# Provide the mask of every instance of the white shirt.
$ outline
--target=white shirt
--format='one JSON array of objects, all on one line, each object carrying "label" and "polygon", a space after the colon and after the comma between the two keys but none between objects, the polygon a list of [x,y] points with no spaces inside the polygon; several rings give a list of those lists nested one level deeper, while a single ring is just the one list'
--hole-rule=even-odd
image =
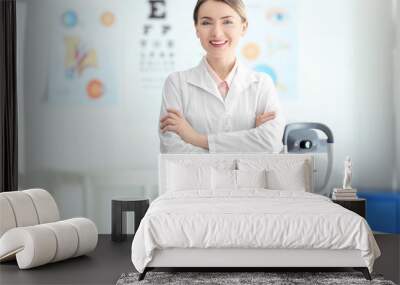
[{"label": "white shirt", "polygon": [[[282,140],[285,123],[283,112],[280,105],[272,79],[266,74],[252,71],[239,63],[225,100],[222,99],[217,86],[207,69],[204,57],[198,66],[188,70],[170,74],[166,80],[162,94],[162,102],[160,118],[167,114],[167,109],[176,109],[181,112],[191,126],[200,134],[208,135],[209,150],[186,143],[174,132],[159,133],[160,139],[160,153],[227,153],[250,152],[280,152],[282,148]],[[256,128],[255,124],[256,116],[268,111],[276,111],[276,118],[263,124]]]}]

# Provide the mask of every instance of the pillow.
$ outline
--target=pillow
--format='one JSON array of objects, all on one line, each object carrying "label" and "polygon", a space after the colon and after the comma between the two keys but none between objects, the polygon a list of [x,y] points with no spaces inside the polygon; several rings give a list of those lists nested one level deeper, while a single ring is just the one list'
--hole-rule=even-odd
[{"label": "pillow", "polygon": [[311,191],[312,186],[310,181],[312,168],[312,158],[296,157],[285,157],[285,155],[278,155],[273,157],[265,158],[239,159],[238,162],[238,166],[239,170],[245,170],[250,171],[266,169],[266,175],[267,187],[268,189],[281,190],[306,191]]},{"label": "pillow", "polygon": [[307,165],[303,162],[304,163],[292,165],[294,167],[288,167],[277,169],[271,169],[267,170],[267,189],[278,190],[303,191],[307,191],[310,189],[309,184],[307,177]]},{"label": "pillow", "polygon": [[216,190],[223,189],[228,190],[226,189],[232,190],[236,190],[236,170],[228,169],[222,169],[212,168],[212,173],[213,189]]},{"label": "pillow", "polygon": [[211,167],[204,166],[200,167],[179,164],[173,163],[169,163],[167,171],[167,191],[180,191],[198,189],[211,189]]},{"label": "pillow", "polygon": [[266,170],[264,169],[262,170],[238,170],[236,171],[237,175],[237,188],[267,188],[267,181]]}]

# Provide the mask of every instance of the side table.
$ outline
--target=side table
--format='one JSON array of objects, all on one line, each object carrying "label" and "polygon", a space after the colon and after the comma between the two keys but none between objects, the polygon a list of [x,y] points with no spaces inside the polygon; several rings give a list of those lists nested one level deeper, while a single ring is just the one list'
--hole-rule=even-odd
[{"label": "side table", "polygon": [[356,213],[362,217],[365,218],[366,206],[366,199],[355,198],[357,199],[349,200],[340,200],[332,199],[333,202],[342,206],[343,207]]},{"label": "side table", "polygon": [[135,219],[134,226],[135,227],[134,231],[136,232],[142,219],[144,216],[149,206],[149,200],[144,198],[122,198],[118,197],[112,199],[112,241],[122,241],[127,238],[126,231],[126,212],[130,211],[134,212]]}]

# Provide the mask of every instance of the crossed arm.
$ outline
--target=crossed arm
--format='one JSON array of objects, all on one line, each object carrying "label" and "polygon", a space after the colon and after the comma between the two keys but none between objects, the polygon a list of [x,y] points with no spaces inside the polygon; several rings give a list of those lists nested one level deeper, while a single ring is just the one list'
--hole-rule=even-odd
[{"label": "crossed arm", "polygon": [[[187,121],[184,117],[178,110],[172,109],[167,109],[167,114],[160,119],[160,129],[161,133],[169,132],[173,132],[179,136],[183,141],[189,144],[208,150],[209,148],[208,140],[208,136],[198,133]],[[255,125],[258,127],[268,121],[275,119],[275,112],[265,112],[256,117]]]}]

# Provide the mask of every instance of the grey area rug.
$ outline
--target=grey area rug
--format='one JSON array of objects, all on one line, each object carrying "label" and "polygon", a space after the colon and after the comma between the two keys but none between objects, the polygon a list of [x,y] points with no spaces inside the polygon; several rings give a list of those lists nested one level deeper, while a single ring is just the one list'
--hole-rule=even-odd
[{"label": "grey area rug", "polygon": [[361,272],[270,272],[148,272],[144,280],[138,281],[139,273],[130,273],[122,274],[116,284],[117,285],[155,284],[159,285],[168,284],[176,285],[193,284],[211,284],[216,285],[220,284],[224,285],[239,284],[262,284],[275,285],[280,284],[284,285],[311,284],[345,285],[349,284],[373,284],[396,285],[392,281],[384,280],[381,275],[372,275],[373,281],[366,280]]}]

